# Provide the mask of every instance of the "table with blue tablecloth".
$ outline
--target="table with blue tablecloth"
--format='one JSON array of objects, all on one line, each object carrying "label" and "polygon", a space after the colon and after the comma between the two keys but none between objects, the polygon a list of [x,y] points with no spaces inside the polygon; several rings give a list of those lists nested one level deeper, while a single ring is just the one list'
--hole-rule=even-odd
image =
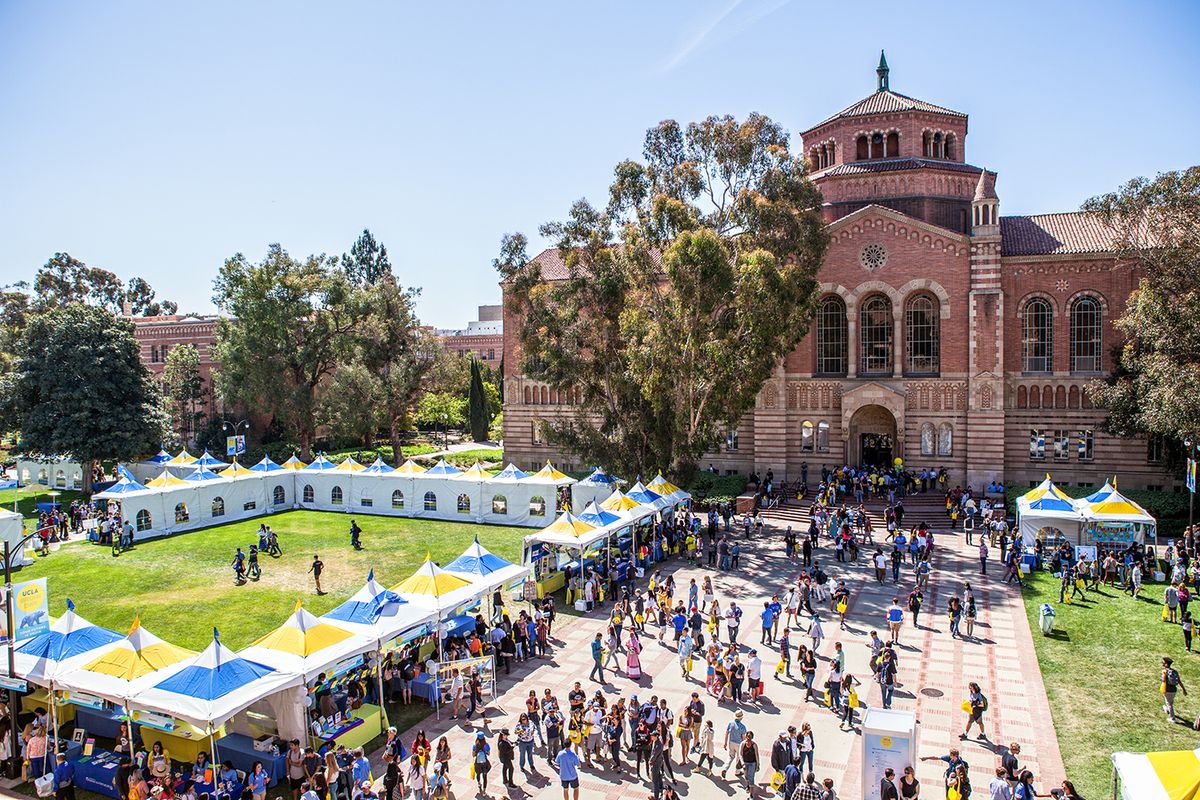
[{"label": "table with blue tablecloth", "polygon": [[[115,709],[97,709],[78,706],[75,712],[75,728],[82,728],[87,731],[89,737],[99,737],[115,739],[119,733],[124,711]],[[134,732],[136,736],[138,726],[134,725]]]},{"label": "table with blue tablecloth", "polygon": [[261,761],[272,785],[287,778],[287,753],[276,755],[254,749],[254,738],[243,734],[233,733],[216,740],[216,748],[219,761],[229,760],[236,768],[250,774],[253,770],[253,764],[257,761]]},{"label": "table with blue tablecloth", "polygon": [[457,636],[465,637],[467,633],[474,632],[476,625],[474,617],[464,614],[449,619],[442,623],[443,638],[449,638]]},{"label": "table with blue tablecloth", "polygon": [[228,791],[217,792],[215,784],[200,782],[194,782],[194,789],[198,798],[201,794],[206,794],[211,798],[232,798],[239,800],[242,796],[244,786],[240,783],[234,783],[230,786],[226,787]]},{"label": "table with blue tablecloth", "polygon": [[118,758],[113,752],[95,748],[91,756],[82,756],[74,761],[75,771],[75,785],[81,789],[115,798],[120,798],[114,783],[118,765]]},{"label": "table with blue tablecloth", "polygon": [[428,673],[422,673],[415,676],[412,682],[412,694],[427,701],[432,705],[436,705],[436,698],[437,692],[436,679]]}]

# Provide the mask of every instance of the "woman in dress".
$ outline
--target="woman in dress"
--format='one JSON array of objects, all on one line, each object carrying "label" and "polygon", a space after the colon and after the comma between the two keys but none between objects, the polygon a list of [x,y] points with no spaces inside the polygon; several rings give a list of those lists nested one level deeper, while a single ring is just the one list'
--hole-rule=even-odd
[{"label": "woman in dress", "polygon": [[630,630],[630,636],[627,644],[626,663],[626,673],[628,677],[634,680],[640,680],[641,676],[640,653],[642,648],[639,640],[634,630]]},{"label": "woman in dress", "polygon": [[715,595],[710,576],[705,576],[703,580],[702,595],[702,604],[700,610],[702,613],[709,604],[713,603],[715,599]]}]

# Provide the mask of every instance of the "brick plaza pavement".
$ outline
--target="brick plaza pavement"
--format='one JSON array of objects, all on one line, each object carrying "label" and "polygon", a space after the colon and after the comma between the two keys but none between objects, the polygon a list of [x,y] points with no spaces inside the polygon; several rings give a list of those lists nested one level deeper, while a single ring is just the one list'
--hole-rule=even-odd
[{"label": "brick plaza pavement", "polygon": [[[1002,585],[998,562],[993,560],[987,577],[981,576],[975,547],[967,546],[961,532],[949,532],[941,516],[927,518],[935,533],[936,548],[919,631],[913,628],[908,613],[900,638],[898,683],[892,708],[915,710],[918,721],[918,756],[940,756],[957,745],[968,762],[975,796],[985,796],[1002,748],[1014,740],[1022,745],[1021,764],[1034,772],[1039,791],[1047,791],[1065,776],[1023,605],[1016,587]],[[586,678],[591,668],[590,641],[603,628],[607,608],[582,619],[560,616],[552,658],[514,666],[511,677],[499,676],[497,700],[471,722],[429,718],[423,728],[432,742],[449,735],[454,798],[476,797],[467,756],[477,730],[486,732],[493,747],[488,797],[561,798],[561,786],[539,747],[536,772],[516,773],[517,788],[502,787],[494,737],[502,727],[514,727],[529,691],[550,688],[563,705],[576,679],[590,695],[599,686]],[[759,647],[768,694],[762,701],[741,703],[745,723],[761,747],[758,797],[770,797],[770,747],[780,729],[808,721],[814,732],[817,779],[832,778],[841,800],[861,799],[861,735],[839,730],[839,720],[825,707],[805,701],[797,668],[794,681],[772,677],[779,656],[770,646]],[[863,551],[857,564],[838,564],[824,539],[815,556],[834,580],[844,578],[851,590],[846,630],[839,632],[835,614],[821,613],[826,637],[819,651],[818,684],[823,678],[836,641],[843,643],[848,671],[863,681],[859,696],[865,705],[879,705],[880,691],[869,670],[869,630],[877,630],[886,641],[884,610],[896,595],[903,604],[915,581],[907,565],[897,586],[877,584]],[[710,574],[723,608],[733,599],[746,610],[739,638],[743,654],[758,643],[761,630],[758,615],[764,601],[798,574],[799,567],[785,559],[781,532],[784,520],[769,520],[767,533],[744,544],[739,571],[726,573],[690,566],[679,558],[659,566],[675,573],[676,597],[686,597],[689,578]],[[703,689],[703,668],[698,663],[689,682],[682,679],[670,634],[660,647],[655,636],[643,637],[643,679],[636,682],[609,671],[604,689],[611,701],[635,692],[643,703],[653,694],[666,698],[676,714],[694,691],[699,691],[717,732],[717,768],[723,767],[722,734],[735,709],[728,702],[719,706]],[[648,798],[649,782],[634,778],[629,763],[620,775],[598,764],[581,772],[581,798]],[[697,798],[739,797],[747,794],[740,783],[718,779],[678,765],[678,744],[671,754],[681,796]],[[947,597],[960,592],[965,580],[971,581],[979,608],[974,640],[952,640],[944,611]],[[985,717],[989,741],[958,739],[966,720],[960,708],[970,681],[979,682],[991,706]],[[915,764],[925,798],[943,798],[943,770],[940,761]],[[785,522],[804,532],[808,523],[794,516]],[[808,637],[792,632],[791,645],[809,644]],[[907,521],[920,522],[920,514],[910,512]],[[876,786],[865,800],[879,796]],[[403,734],[410,743],[415,729]]]}]

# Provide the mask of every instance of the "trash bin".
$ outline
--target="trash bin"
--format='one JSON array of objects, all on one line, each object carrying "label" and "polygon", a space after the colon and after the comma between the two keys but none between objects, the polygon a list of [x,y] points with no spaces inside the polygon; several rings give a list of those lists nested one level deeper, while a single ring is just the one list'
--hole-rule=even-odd
[{"label": "trash bin", "polygon": [[1056,614],[1050,604],[1046,603],[1041,606],[1039,617],[1040,627],[1044,636],[1050,634],[1054,626]]}]

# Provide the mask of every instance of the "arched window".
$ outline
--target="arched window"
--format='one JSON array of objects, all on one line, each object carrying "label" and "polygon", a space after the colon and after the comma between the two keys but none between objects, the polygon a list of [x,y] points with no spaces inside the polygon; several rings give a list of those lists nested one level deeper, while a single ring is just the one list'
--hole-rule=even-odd
[{"label": "arched window", "polygon": [[152,525],[152,519],[148,510],[142,509],[137,512],[135,522],[137,532],[145,531],[151,529]]},{"label": "arched window", "polygon": [[218,496],[213,498],[211,505],[211,515],[213,518],[224,516],[225,512],[225,503],[222,497]]},{"label": "arched window", "polygon": [[898,132],[893,131],[888,134],[886,138],[886,157],[890,158],[899,156],[899,146],[900,138]]},{"label": "arched window", "polygon": [[1028,404],[1028,394],[1025,386],[1020,386],[1017,388],[1016,401],[1017,408],[1025,409]]},{"label": "arched window", "polygon": [[1070,368],[1072,372],[1099,372],[1101,368],[1101,323],[1102,317],[1100,304],[1094,297],[1082,296],[1073,301],[1070,311]]},{"label": "arched window", "polygon": [[63,470],[58,470],[56,474],[55,481],[56,487],[61,488],[65,488],[67,484],[65,473]]},{"label": "arched window", "polygon": [[1034,409],[1041,408],[1040,389],[1037,385],[1030,387],[1029,394],[1029,407]]},{"label": "arched window", "polygon": [[1080,406],[1080,388],[1074,385],[1070,387],[1068,395],[1068,407],[1071,409],[1078,409]]},{"label": "arched window", "polygon": [[283,486],[278,485],[273,488],[273,505],[283,505],[286,500],[286,494]]},{"label": "arched window", "polygon": [[461,514],[469,514],[471,509],[471,503],[469,495],[464,493],[457,496],[457,511]]},{"label": "arched window", "polygon": [[175,507],[175,520],[176,524],[187,522],[190,518],[186,503],[180,502]]},{"label": "arched window", "polygon": [[503,495],[497,495],[492,498],[492,514],[497,515],[507,515],[507,498]]},{"label": "arched window", "polygon": [[340,486],[335,486],[331,488],[330,497],[331,504],[338,505],[343,504],[343,492]]},{"label": "arched window", "polygon": [[814,426],[812,421],[808,420],[803,420],[801,427],[801,438],[800,449],[804,452],[811,452],[814,448]]},{"label": "arched window", "polygon": [[819,421],[817,425],[817,429],[816,448],[818,452],[828,452],[829,448],[829,435],[830,425],[828,421]]},{"label": "arched window", "polygon": [[398,489],[393,491],[391,500],[393,509],[404,509],[405,505],[405,500],[403,492]]},{"label": "arched window", "polygon": [[867,135],[860,135],[856,141],[856,160],[865,160],[869,158],[869,141]]},{"label": "arched window", "polygon": [[[1026,305],[1022,314],[1022,337],[1023,371],[1033,373],[1047,373],[1053,370],[1053,310],[1049,302],[1043,298],[1033,298]],[[1031,396],[1031,407],[1038,407],[1033,405]]]},{"label": "arched window", "polygon": [[437,498],[434,492],[429,491],[424,494],[424,511],[437,511]]},{"label": "arched window", "polygon": [[540,388],[540,403],[544,405],[548,404],[549,392],[547,385]]},{"label": "arched window", "polygon": [[939,307],[937,301],[927,295],[919,295],[909,300],[906,310],[906,371],[911,374],[936,374],[940,368],[940,350]]},{"label": "arched window", "polygon": [[891,301],[886,297],[881,295],[873,295],[863,303],[860,313],[860,368],[862,374],[891,374],[893,365],[893,348],[892,344],[893,320]]},{"label": "arched window", "polygon": [[835,375],[844,375],[847,370],[847,316],[845,303],[840,296],[832,295],[822,300],[818,309],[816,337],[816,372],[820,374]]},{"label": "arched window", "polygon": [[527,405],[531,404],[531,390],[529,386],[525,386],[523,390],[524,398],[524,403]]},{"label": "arched window", "polygon": [[535,496],[530,499],[529,506],[529,515],[535,517],[544,517],[546,513],[546,504],[544,498],[541,496]]},{"label": "arched window", "polygon": [[953,447],[953,435],[952,426],[948,423],[944,423],[939,426],[938,435],[937,451],[939,456],[947,456],[952,455]]},{"label": "arched window", "polygon": [[932,423],[926,422],[921,425],[920,434],[920,451],[922,456],[932,456],[935,451],[935,430]]},{"label": "arched window", "polygon": [[957,160],[956,136],[953,134],[947,134],[945,140],[945,147],[944,158],[951,160]]},{"label": "arched window", "polygon": [[302,492],[302,502],[310,504],[314,502],[314,488],[310,485],[304,485]]},{"label": "arched window", "polygon": [[47,470],[43,468],[39,470],[38,477],[38,483],[46,484],[48,480],[48,475]]}]

